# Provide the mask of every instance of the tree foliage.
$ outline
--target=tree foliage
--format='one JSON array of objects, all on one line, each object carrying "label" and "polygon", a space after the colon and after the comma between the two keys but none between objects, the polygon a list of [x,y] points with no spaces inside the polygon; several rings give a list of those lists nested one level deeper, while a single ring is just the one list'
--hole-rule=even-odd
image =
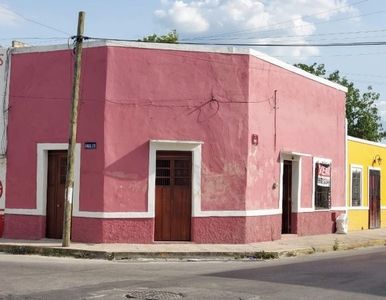
[{"label": "tree foliage", "polygon": [[160,43],[178,43],[178,34],[176,30],[175,29],[166,35],[159,36],[156,34],[151,35],[138,40],[139,41],[145,42]]},{"label": "tree foliage", "polygon": [[372,87],[368,85],[366,92],[361,93],[359,89],[355,87],[353,82],[348,81],[346,77],[341,77],[338,70],[335,71],[327,76],[324,64],[318,64],[315,63],[311,65],[301,64],[295,64],[295,66],[315,75],[323,77],[331,81],[347,87],[348,91],[346,95],[346,116],[348,124],[348,135],[376,142],[382,141],[381,140],[386,137],[386,133],[383,129],[377,106],[377,102],[381,94],[373,92]]}]

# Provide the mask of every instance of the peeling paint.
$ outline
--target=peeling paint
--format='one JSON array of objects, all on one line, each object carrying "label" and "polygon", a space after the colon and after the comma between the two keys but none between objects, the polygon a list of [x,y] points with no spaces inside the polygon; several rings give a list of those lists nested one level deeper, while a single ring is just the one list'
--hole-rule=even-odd
[{"label": "peeling paint", "polygon": [[134,174],[126,173],[118,171],[105,171],[105,175],[111,177],[118,179],[136,179],[138,178],[138,174]]}]

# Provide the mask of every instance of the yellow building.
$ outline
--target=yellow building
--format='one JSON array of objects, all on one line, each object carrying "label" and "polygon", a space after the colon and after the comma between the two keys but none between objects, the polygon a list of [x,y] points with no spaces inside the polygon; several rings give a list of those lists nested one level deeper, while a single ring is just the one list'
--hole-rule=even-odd
[{"label": "yellow building", "polygon": [[348,224],[348,230],[360,230],[377,228],[382,227],[386,227],[386,144],[372,142],[352,137],[348,137],[347,142],[348,155],[347,160],[347,194]]}]

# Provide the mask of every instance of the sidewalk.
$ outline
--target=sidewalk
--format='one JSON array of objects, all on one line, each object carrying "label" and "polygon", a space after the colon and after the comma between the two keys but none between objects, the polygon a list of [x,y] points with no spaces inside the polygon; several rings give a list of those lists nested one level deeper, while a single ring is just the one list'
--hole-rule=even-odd
[{"label": "sidewalk", "polygon": [[363,247],[386,245],[386,228],[371,230],[353,231],[346,234],[333,234],[299,237],[292,235],[283,235],[281,240],[248,244],[205,244],[183,243],[164,243],[144,244],[95,244],[73,243],[67,248],[61,247],[61,240],[40,240],[36,241],[0,239],[0,252],[4,252],[16,254],[37,254],[51,256],[69,256],[81,258],[114,259],[155,259],[159,258],[166,259],[222,259],[259,258],[276,258],[293,256],[318,252],[334,251],[352,249]]}]

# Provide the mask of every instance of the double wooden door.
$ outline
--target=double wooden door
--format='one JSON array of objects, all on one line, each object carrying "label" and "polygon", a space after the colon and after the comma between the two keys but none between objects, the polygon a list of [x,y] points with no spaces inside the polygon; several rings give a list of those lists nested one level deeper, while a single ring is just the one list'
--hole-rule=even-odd
[{"label": "double wooden door", "polygon": [[191,152],[177,151],[157,151],[156,166],[155,225],[155,240],[160,241],[191,241],[191,204],[192,206],[191,195],[192,181],[191,177],[192,169],[192,157]]},{"label": "double wooden door", "polygon": [[67,151],[48,151],[48,165],[47,188],[47,198],[46,221],[46,237],[48,238],[61,239],[63,230],[65,186],[67,169]]},{"label": "double wooden door", "polygon": [[369,228],[371,229],[380,228],[380,175],[380,171],[378,170],[370,170],[369,185]]}]

